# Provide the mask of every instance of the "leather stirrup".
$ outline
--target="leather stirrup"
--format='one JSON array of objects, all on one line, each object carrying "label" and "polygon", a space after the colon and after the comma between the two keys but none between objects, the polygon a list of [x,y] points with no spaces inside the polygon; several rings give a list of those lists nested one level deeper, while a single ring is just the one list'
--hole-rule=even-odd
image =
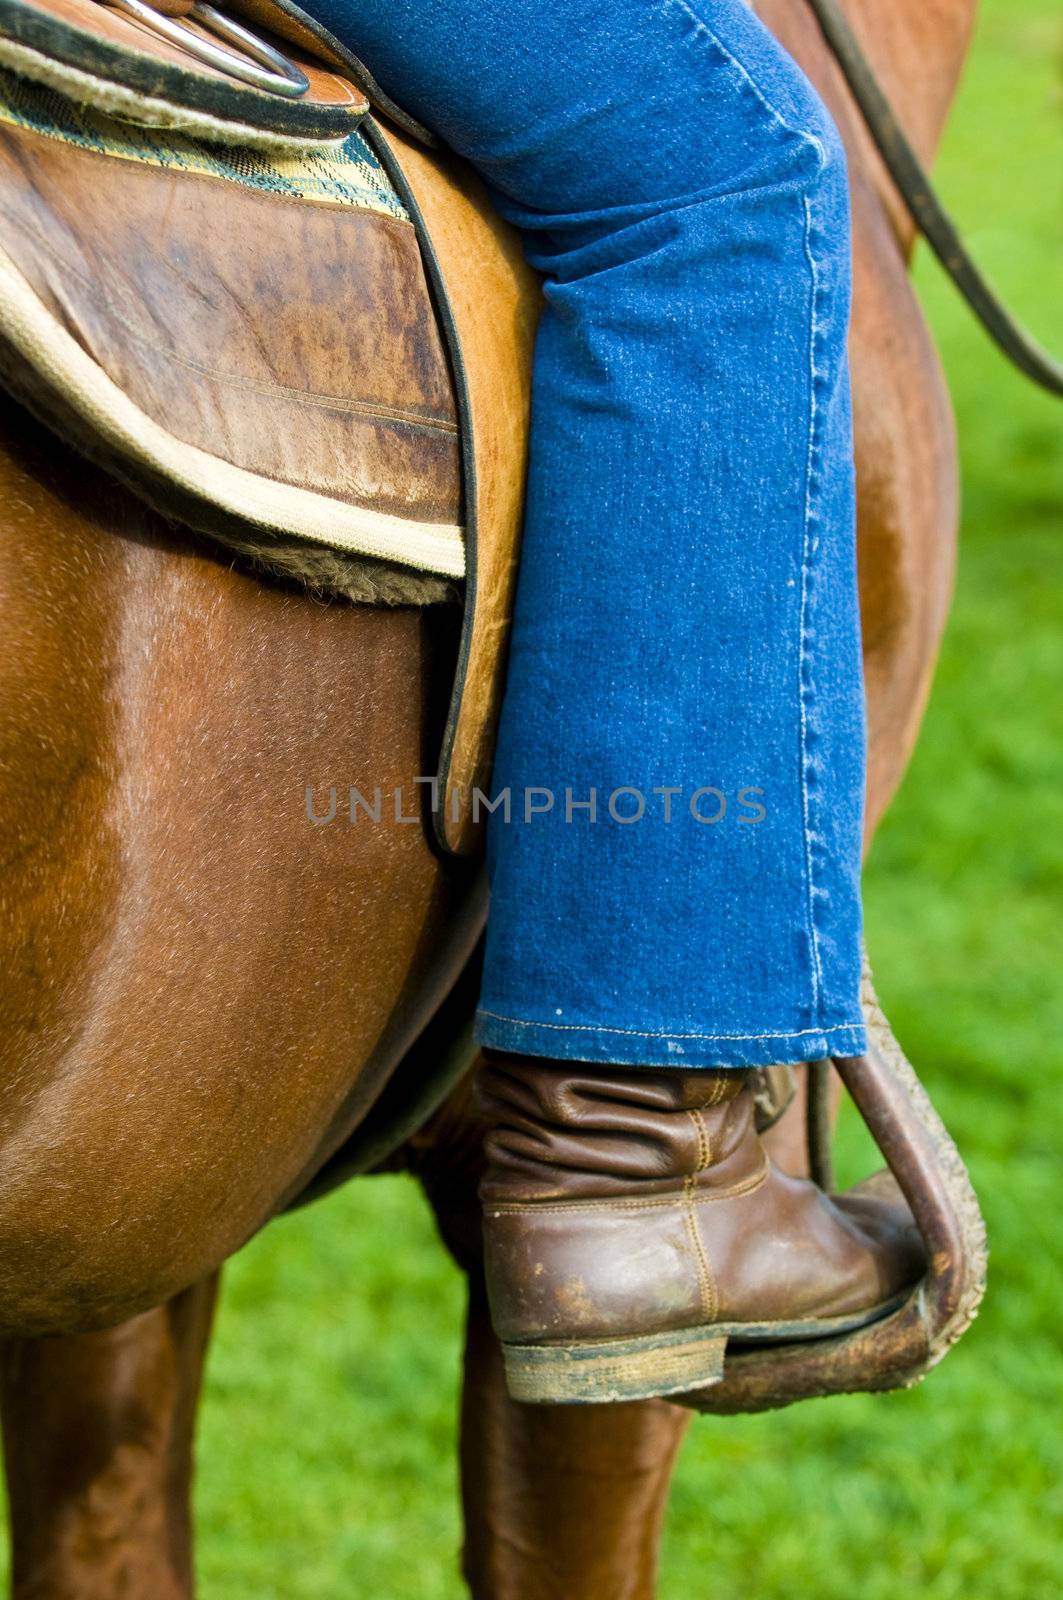
[{"label": "leather stirrup", "polygon": [[882,1320],[845,1336],[758,1349],[730,1350],[722,1380],[714,1386],[671,1398],[700,1412],[730,1414],[777,1409],[799,1400],[849,1392],[872,1392],[914,1386],[944,1357],[973,1321],[984,1291],[987,1253],[985,1227],[970,1179],[957,1149],[892,1032],[875,993],[866,963],[862,996],[869,1037],[868,1057],[833,1062],[911,1208],[925,1246],[929,1269],[900,1308]]}]

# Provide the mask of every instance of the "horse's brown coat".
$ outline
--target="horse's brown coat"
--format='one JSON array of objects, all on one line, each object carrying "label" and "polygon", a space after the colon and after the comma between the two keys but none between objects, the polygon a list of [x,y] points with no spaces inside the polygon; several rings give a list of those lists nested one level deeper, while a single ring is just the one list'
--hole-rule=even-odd
[{"label": "horse's brown coat", "polygon": [[[211,1271],[295,1191],[357,1118],[455,973],[477,931],[460,916],[469,873],[442,867],[425,846],[421,827],[343,820],[348,785],[404,791],[407,814],[416,802],[413,779],[429,767],[449,666],[450,609],[383,611],[320,606],[232,571],[158,528],[128,499],[8,411],[3,487],[9,530],[0,550],[6,640],[0,830],[7,846],[0,948],[4,1090],[0,1104],[0,1329],[20,1333],[102,1325],[157,1303]],[[337,821],[316,828],[307,819],[303,794],[311,784],[323,809],[329,785],[340,791]]]},{"label": "horse's brown coat", "polygon": [[[371,1103],[377,1084],[453,974],[469,943],[467,876],[433,857],[420,827],[311,826],[302,811],[305,785],[406,785],[427,766],[450,666],[447,613],[323,608],[225,569],[65,454],[10,406],[2,412],[0,589],[6,648],[0,667],[0,823],[5,873],[0,915],[0,1012],[4,1020],[0,1116],[0,1306],[5,1334],[3,1398],[15,1517],[15,1592],[22,1600],[187,1597],[187,1452],[209,1292],[198,1284],[296,1190]],[[914,741],[949,596],[956,511],[955,441],[939,369],[904,272],[908,233],[801,0],[766,0],[762,11],[830,98],[851,147],[857,240],[853,352],[860,480],[860,547],[871,735],[869,826],[881,815]],[[660,1402],[589,1413],[518,1407],[506,1399],[475,1261],[475,1130],[455,1103],[410,1152],[473,1283],[462,1429],[468,1568],[473,1593],[494,1600],[649,1600],[669,1471],[687,1415]],[[970,27],[971,0],[905,0],[889,10],[853,0],[886,87],[926,157],[937,139]],[[143,1314],[114,1333],[78,1332]]]}]

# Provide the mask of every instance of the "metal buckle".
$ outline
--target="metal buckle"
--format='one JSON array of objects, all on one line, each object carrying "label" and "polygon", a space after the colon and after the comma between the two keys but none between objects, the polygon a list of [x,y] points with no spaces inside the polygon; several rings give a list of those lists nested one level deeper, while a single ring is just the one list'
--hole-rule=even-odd
[{"label": "metal buckle", "polygon": [[291,99],[302,98],[310,88],[310,80],[301,69],[247,28],[227,18],[205,0],[195,0],[187,15],[241,53],[218,46],[203,38],[180,20],[164,15],[142,0],[104,0],[108,5],[132,17],[207,65],[262,90]]}]

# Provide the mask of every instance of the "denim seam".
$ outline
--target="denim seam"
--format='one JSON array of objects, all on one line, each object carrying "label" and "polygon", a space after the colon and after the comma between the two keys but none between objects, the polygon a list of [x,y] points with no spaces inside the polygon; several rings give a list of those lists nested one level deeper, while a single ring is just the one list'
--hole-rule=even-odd
[{"label": "denim seam", "polygon": [[665,0],[665,10],[671,4],[676,5],[712,43],[719,52],[738,72],[750,91],[768,114],[781,128],[794,137],[803,145],[814,149],[821,169],[826,163],[826,153],[822,140],[789,122],[768,99],[746,66],[728,49],[708,22],[700,16],[686,0]]},{"label": "denim seam", "polygon": [[823,985],[821,960],[815,910],[816,892],[813,867],[814,819],[809,787],[809,756],[808,749],[809,715],[814,697],[814,687],[811,675],[809,628],[811,569],[816,542],[813,531],[817,520],[814,506],[815,470],[819,444],[819,428],[817,348],[819,336],[820,279],[811,245],[812,217],[810,201],[806,193],[802,200],[804,221],[803,246],[811,277],[809,333],[809,419],[801,564],[801,586],[799,612],[798,686],[800,787],[803,820],[806,916],[812,963],[811,980],[811,1009],[814,1016],[820,1015]]},{"label": "denim seam", "polygon": [[[816,892],[812,856],[812,809],[809,792],[808,714],[812,698],[808,628],[810,572],[813,547],[815,464],[819,440],[816,356],[819,332],[820,280],[810,242],[813,219],[807,192],[802,196],[803,218],[803,246],[811,276],[809,354],[809,420],[801,562],[801,587],[799,612],[798,689],[799,721],[799,774],[804,842],[806,925],[811,957],[811,985],[810,1010],[813,1016],[821,1016],[823,989],[822,967],[815,911]],[[826,165],[826,152],[822,140],[789,123],[765,95],[745,65],[726,46],[711,27],[685,0],[664,0],[678,7],[740,75],[762,108],[776,124],[806,147],[811,146],[816,152],[820,173]],[[748,1038],[766,1038],[772,1035],[752,1035]]]},{"label": "denim seam", "polygon": [[757,1033],[710,1034],[694,1032],[673,1032],[630,1029],[591,1024],[566,1024],[517,1018],[480,1007],[476,1016],[523,1027],[547,1029],[553,1031],[574,1031],[610,1034],[655,1039],[697,1039],[709,1042],[732,1041],[790,1040],[809,1036],[863,1029],[863,1020],[849,1023],[801,1030]]}]

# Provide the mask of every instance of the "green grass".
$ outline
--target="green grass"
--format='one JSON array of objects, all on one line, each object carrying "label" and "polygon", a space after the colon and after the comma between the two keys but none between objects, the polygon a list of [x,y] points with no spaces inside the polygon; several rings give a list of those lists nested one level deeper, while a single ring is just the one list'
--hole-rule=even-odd
[{"label": "green grass", "polygon": [[[957,598],[921,743],[902,791],[879,835],[867,875],[868,937],[886,1007],[967,1156],[988,1217],[992,1249],[990,1296],[966,1342],[921,1390],[908,1394],[814,1402],[771,1417],[697,1421],[680,1458],[666,1534],[661,1600],[892,1600],[899,1594],[946,1600],[1052,1600],[1063,1591],[1063,1363],[1059,1357],[1063,948],[1058,933],[1063,881],[1063,408],[1015,376],[993,352],[930,262],[920,260],[918,278],[951,378],[963,446],[965,506]],[[462,1292],[411,1181],[363,1180],[306,1213],[273,1225],[230,1266],[202,1415],[198,1490],[199,1566],[204,1600],[459,1600],[455,1425]],[[986,0],[977,43],[938,171],[943,188],[989,274],[1043,337],[1063,346],[1063,207],[1060,182],[1063,31],[1057,0]]]}]

